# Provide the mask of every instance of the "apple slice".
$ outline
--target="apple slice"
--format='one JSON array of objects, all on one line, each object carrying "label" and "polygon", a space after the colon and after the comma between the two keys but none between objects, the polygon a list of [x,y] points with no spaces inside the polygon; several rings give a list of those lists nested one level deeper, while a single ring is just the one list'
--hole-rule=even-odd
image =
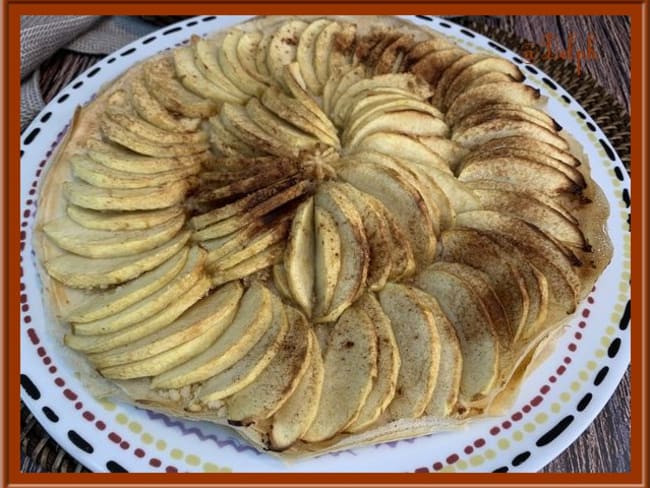
[{"label": "apple slice", "polygon": [[135,230],[148,229],[161,224],[183,213],[183,209],[179,206],[157,210],[134,212],[103,212],[86,209],[74,205],[70,205],[66,208],[68,217],[78,224],[88,229],[115,231]]},{"label": "apple slice", "polygon": [[212,101],[199,96],[187,90],[176,77],[173,61],[169,56],[144,63],[143,71],[145,83],[150,93],[170,112],[177,113],[187,117],[208,117],[216,113],[218,107],[216,103]]},{"label": "apple slice", "polygon": [[[327,26],[331,24],[331,21],[326,19],[317,19],[309,24],[303,31],[301,35],[297,46],[296,57],[300,70],[310,93],[317,96],[322,94],[324,83],[321,83],[317,77],[315,67],[317,61],[315,57],[315,45],[317,37]],[[323,60],[318,60],[318,62],[323,62]]]},{"label": "apple slice", "polygon": [[89,229],[79,224],[65,215],[48,223],[43,226],[43,231],[56,245],[65,250],[79,255],[94,258],[104,258],[130,256],[151,250],[170,240],[179,232],[185,221],[185,215],[181,213],[176,216],[156,226],[147,229],[114,231]]},{"label": "apple slice", "polygon": [[279,264],[274,265],[272,270],[273,282],[277,291],[282,298],[288,299],[292,299],[292,296],[288,286],[286,275],[286,271],[283,264],[279,262]]},{"label": "apple slice", "polygon": [[225,399],[228,421],[232,424],[247,425],[253,422],[267,419],[280,409],[294,392],[307,370],[314,352],[313,336],[310,332],[307,321],[301,313],[290,307],[286,307],[289,324],[289,328],[277,353],[263,371],[249,385]]},{"label": "apple slice", "polygon": [[314,316],[323,316],[331,306],[341,267],[341,238],[339,234],[336,221],[330,213],[317,205],[314,209],[314,226],[315,236],[314,259]]},{"label": "apple slice", "polygon": [[271,79],[271,74],[268,67],[266,60],[267,56],[268,48],[272,38],[273,32],[265,33],[258,46],[255,59],[255,64],[258,72],[262,74],[262,75]]},{"label": "apple slice", "polygon": [[327,183],[320,186],[315,195],[315,205],[327,211],[334,218],[340,238],[341,248],[341,266],[337,282],[329,309],[321,316],[315,318],[319,322],[335,321],[361,294],[367,277],[369,258],[369,247],[360,215],[349,199],[336,185]]},{"label": "apple slice", "polygon": [[242,65],[237,54],[237,46],[244,32],[238,29],[231,29],[226,34],[221,43],[221,46],[216,46],[218,63],[223,72],[230,82],[247,94],[253,96],[259,96],[267,85],[249,74]]},{"label": "apple slice", "polygon": [[294,146],[301,149],[308,149],[313,148],[318,144],[318,140],[312,136],[298,129],[273,113],[261,104],[257,98],[251,98],[246,106],[246,110],[249,116],[260,128],[279,140],[283,144],[290,147]]},{"label": "apple slice", "polygon": [[449,48],[437,50],[431,52],[425,55],[409,67],[409,71],[423,79],[435,88],[443,74],[447,68],[460,58],[468,54],[465,50],[455,46]]},{"label": "apple slice", "polygon": [[316,417],[303,437],[306,442],[316,442],[328,439],[345,429],[357,419],[372,389],[377,373],[377,337],[374,326],[367,315],[353,307],[347,309],[334,324],[324,356],[324,377],[322,391]]},{"label": "apple slice", "polygon": [[95,187],[79,181],[65,182],[63,186],[63,192],[68,201],[73,204],[87,209],[112,211],[119,210],[152,210],[170,207],[180,204],[184,199],[189,186],[188,181],[180,180],[162,186],[133,189],[108,189]]},{"label": "apple slice", "polygon": [[390,320],[395,337],[401,360],[395,395],[387,410],[391,419],[414,418],[421,416],[431,399],[437,380],[440,358],[440,342],[434,317],[423,302],[416,295],[410,287],[389,283],[379,294],[379,300],[382,308]]},{"label": "apple slice", "polygon": [[258,154],[258,150],[240,138],[234,133],[227,129],[218,116],[208,118],[211,145],[213,152],[220,155],[236,157],[252,157]]},{"label": "apple slice", "polygon": [[245,71],[250,75],[262,83],[269,85],[271,84],[271,78],[258,70],[256,62],[256,54],[264,35],[258,31],[250,31],[248,32],[244,32],[239,39],[236,49],[238,59]]},{"label": "apple slice", "polygon": [[454,126],[454,130],[458,130],[471,127],[487,121],[491,119],[502,118],[508,118],[516,120],[524,120],[541,125],[552,131],[557,131],[561,129],[554,119],[541,110],[531,107],[509,103],[499,103],[487,105],[476,112],[471,113],[462,119]]},{"label": "apple slice", "polygon": [[65,316],[65,320],[70,323],[84,323],[91,322],[114,315],[157,291],[169,283],[174,277],[178,275],[185,264],[188,256],[188,248],[183,248],[167,261],[147,272],[130,282],[118,288],[96,295],[71,311]]},{"label": "apple slice", "polygon": [[398,377],[401,365],[401,360],[397,341],[390,320],[375,297],[369,293],[365,293],[354,306],[361,312],[367,315],[370,320],[374,325],[377,338],[377,376],[371,391],[355,421],[346,428],[348,432],[357,432],[373,424],[386,409],[394,398],[398,383]]},{"label": "apple slice", "polygon": [[241,279],[270,267],[281,262],[284,251],[284,243],[280,242],[269,247],[262,251],[230,268],[220,271],[212,271],[211,279],[213,287],[219,286],[230,281]]},{"label": "apple slice", "polygon": [[316,77],[321,85],[325,85],[331,74],[329,67],[329,60],[334,47],[336,35],[342,31],[342,25],[338,22],[331,22],[320,31],[316,37],[314,48],[314,66]]},{"label": "apple slice", "polygon": [[192,36],[191,41],[191,46],[193,50],[194,60],[196,67],[206,78],[226,92],[234,99],[234,103],[244,103],[248,100],[249,96],[238,84],[231,82],[222,69],[217,58],[217,53],[220,47],[207,40],[197,36]]},{"label": "apple slice", "polygon": [[44,262],[44,266],[50,276],[68,286],[75,288],[105,288],[109,286],[122,283],[138,277],[142,274],[155,268],[169,259],[183,248],[190,236],[190,231],[185,230],[178,233],[175,237],[158,248],[133,256],[118,258],[94,259],[66,253]]},{"label": "apple slice", "polygon": [[280,84],[284,84],[284,77],[283,72],[284,66],[296,61],[297,49],[301,35],[308,26],[308,23],[301,20],[289,20],[281,25],[272,36],[267,51],[266,62],[272,77]]},{"label": "apple slice", "polygon": [[403,65],[407,68],[414,64],[428,54],[433,52],[451,48],[456,46],[454,44],[442,36],[431,34],[431,37],[425,40],[417,42],[410,48],[405,57]]},{"label": "apple slice", "polygon": [[523,136],[513,136],[494,139],[486,143],[482,146],[486,151],[490,151],[503,148],[521,148],[540,153],[561,161],[568,165],[576,167],[580,166],[581,162],[571,152],[562,150],[555,146],[534,138]]},{"label": "apple slice", "polygon": [[205,380],[225,370],[240,360],[257,342],[268,328],[272,319],[272,296],[268,289],[258,282],[254,282],[246,291],[239,302],[239,307],[232,321],[212,344],[205,351],[186,362],[176,367],[166,371],[152,378],[151,385],[155,389],[168,388],[178,388]]},{"label": "apple slice", "polygon": [[445,98],[449,87],[462,71],[479,61],[487,59],[489,55],[485,53],[469,53],[458,58],[450,65],[446,68],[440,77],[436,85],[436,90],[433,99],[434,104],[444,110],[448,109]]},{"label": "apple slice", "polygon": [[310,197],[299,205],[295,213],[289,234],[285,252],[284,263],[288,287],[297,304],[305,313],[308,318],[312,316],[313,304],[314,274],[314,252],[315,248],[314,231],[314,198]]},{"label": "apple slice", "polygon": [[183,267],[175,277],[165,285],[139,301],[125,308],[121,307],[118,312],[100,319],[78,323],[72,322],[71,327],[74,334],[79,336],[109,334],[115,332],[146,319],[165,308],[177,297],[181,295],[194,286],[203,275],[203,270],[206,254],[203,250],[197,247],[192,247]]},{"label": "apple slice", "polygon": [[324,367],[320,347],[313,331],[310,331],[312,345],[314,350],[307,370],[291,395],[275,413],[272,418],[269,439],[270,448],[277,451],[285,450],[292,445],[302,437],[316,418],[324,380]]},{"label": "apple slice", "polygon": [[414,36],[411,34],[403,34],[386,47],[381,54],[374,68],[374,74],[378,75],[385,74],[396,73],[401,65],[406,52],[410,51],[415,44]]},{"label": "apple slice", "polygon": [[[90,354],[88,358],[101,371],[107,368],[143,360],[167,351],[205,334],[215,328],[219,331],[214,338],[219,336],[232,321],[243,293],[243,287],[238,283],[234,283],[225,286],[208,296],[200,300],[171,324],[151,334],[133,342],[101,353]],[[137,374],[137,368],[130,371]],[[152,374],[143,374],[144,377]]]},{"label": "apple slice", "polygon": [[352,68],[347,69],[345,68],[337,70],[330,75],[323,89],[323,106],[325,113],[332,117],[334,106],[342,94],[351,86],[359,81],[366,78],[367,74],[367,68],[361,64]]},{"label": "apple slice", "polygon": [[499,359],[499,346],[497,337],[488,315],[480,299],[464,281],[451,274],[438,270],[435,264],[425,270],[416,278],[415,285],[435,297],[441,309],[455,328],[458,336],[463,359],[463,367],[460,387],[459,402],[466,407],[482,399],[489,394],[497,379]]},{"label": "apple slice", "polygon": [[239,361],[220,373],[206,380],[201,386],[195,395],[195,399],[202,403],[206,403],[223,399],[240,391],[256,380],[279,352],[289,329],[289,324],[284,305],[277,297],[272,296],[272,317],[270,325],[258,341]]},{"label": "apple slice", "polygon": [[316,101],[307,90],[305,81],[301,74],[298,63],[294,62],[283,67],[283,79],[285,84],[294,98],[304,105],[307,110],[317,117],[322,124],[331,132],[336,133],[337,131],[335,127]]},{"label": "apple slice", "polygon": [[559,150],[569,150],[568,143],[560,136],[556,133],[536,123],[525,120],[516,120],[503,118],[499,119],[495,118],[471,127],[454,129],[451,139],[466,148],[473,148],[481,145],[493,139],[512,136],[528,136],[542,141],[557,147]]}]

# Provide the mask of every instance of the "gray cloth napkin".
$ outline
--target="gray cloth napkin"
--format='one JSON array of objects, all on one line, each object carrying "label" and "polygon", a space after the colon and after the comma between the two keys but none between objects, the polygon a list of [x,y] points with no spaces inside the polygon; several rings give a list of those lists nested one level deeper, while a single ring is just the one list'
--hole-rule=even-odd
[{"label": "gray cloth napkin", "polygon": [[65,49],[76,52],[96,55],[107,54],[159,28],[136,17],[120,16],[21,16],[21,130],[25,128],[45,105],[39,86],[39,66],[59,49]]}]

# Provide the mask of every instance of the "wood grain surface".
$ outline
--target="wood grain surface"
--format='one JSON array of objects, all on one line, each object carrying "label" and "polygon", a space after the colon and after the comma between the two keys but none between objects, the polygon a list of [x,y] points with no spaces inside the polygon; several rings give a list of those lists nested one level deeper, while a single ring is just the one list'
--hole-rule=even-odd
[{"label": "wood grain surface", "polygon": [[[503,29],[531,42],[531,48],[551,42],[555,53],[565,52],[570,44],[574,45],[573,56],[578,48],[586,51],[589,41],[596,58],[582,61],[581,68],[589,74],[614,96],[629,113],[630,105],[630,18],[621,16],[479,16],[463,18],[485,23],[491,26]],[[603,410],[585,432],[565,451],[540,471],[545,472],[625,472],[630,470],[630,385],[629,369],[618,388]],[[41,67],[40,85],[46,102],[52,99],[70,80],[100,58],[60,50]],[[23,471],[41,471],[38,461],[25,457]]]}]

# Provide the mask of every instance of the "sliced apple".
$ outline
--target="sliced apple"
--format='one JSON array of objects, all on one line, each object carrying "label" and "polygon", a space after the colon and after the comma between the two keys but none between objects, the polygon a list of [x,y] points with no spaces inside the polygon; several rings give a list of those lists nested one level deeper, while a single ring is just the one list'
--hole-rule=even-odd
[{"label": "sliced apple", "polygon": [[486,151],[490,151],[503,148],[522,148],[541,153],[561,161],[571,166],[578,167],[582,163],[571,152],[562,150],[555,146],[534,138],[523,136],[514,136],[510,137],[505,137],[491,140],[483,145]]},{"label": "sliced apple", "polygon": [[404,65],[407,68],[414,64],[428,54],[433,52],[451,48],[456,46],[454,44],[442,36],[431,34],[431,37],[423,41],[418,42],[414,44],[405,56]]},{"label": "sliced apple", "polygon": [[380,56],[374,68],[374,72],[376,75],[393,73],[397,72],[401,65],[406,52],[410,51],[415,44],[415,40],[412,34],[403,34],[386,47]]},{"label": "sliced apple", "polygon": [[361,294],[367,277],[369,258],[369,248],[362,221],[358,212],[342,191],[333,184],[325,184],[320,186],[315,195],[315,205],[329,212],[336,222],[341,244],[341,266],[337,282],[329,309],[321,316],[315,319],[320,322],[335,321]]},{"label": "sliced apple", "polygon": [[292,295],[289,289],[286,276],[286,271],[283,264],[280,263],[273,266],[272,272],[273,280],[275,287],[280,296],[286,299],[292,299]]},{"label": "sliced apple", "polygon": [[290,20],[281,24],[272,36],[267,51],[266,62],[272,77],[280,84],[284,84],[284,76],[283,74],[284,66],[296,61],[297,49],[301,35],[308,26],[308,23],[301,20]]},{"label": "sliced apple", "polygon": [[228,129],[227,129],[218,116],[208,119],[210,134],[210,140],[212,149],[216,154],[220,154],[226,156],[232,156],[251,157],[258,153],[258,149],[250,145]]},{"label": "sliced apple", "polygon": [[366,293],[358,301],[355,305],[357,309],[366,314],[374,325],[377,338],[377,376],[371,391],[355,421],[346,428],[348,432],[357,432],[373,424],[386,409],[394,398],[398,385],[401,359],[398,345],[390,319],[383,310],[380,304],[372,294]]},{"label": "sliced apple", "polygon": [[541,125],[554,132],[560,129],[554,119],[541,110],[531,107],[509,103],[499,103],[488,105],[478,111],[469,114],[454,125],[454,130],[459,130],[477,125],[492,119],[497,119],[502,118],[506,119],[523,120]]},{"label": "sliced apple", "polygon": [[455,80],[462,71],[479,61],[487,59],[489,55],[485,53],[469,53],[458,58],[444,70],[436,85],[436,91],[433,98],[433,103],[437,106],[444,110],[448,109],[448,105],[445,103],[448,90],[453,81]]},{"label": "sliced apple", "polygon": [[241,279],[270,267],[281,262],[284,251],[284,243],[278,243],[268,247],[264,250],[232,267],[222,271],[213,271],[211,276],[212,286],[219,286],[230,281]]},{"label": "sliced apple", "polygon": [[329,77],[323,89],[323,95],[322,95],[324,111],[331,117],[333,116],[333,110],[334,106],[342,94],[351,86],[361,80],[366,78],[367,74],[367,68],[361,64],[352,68],[346,69],[345,68],[337,70]]},{"label": "sliced apple", "polygon": [[240,40],[243,35],[243,31],[236,29],[231,29],[226,34],[221,43],[221,46],[215,46],[217,50],[217,58],[219,65],[230,82],[249,95],[254,96],[259,96],[261,92],[268,86],[249,74],[242,65],[237,54],[237,46]]},{"label": "sliced apple", "polygon": [[499,346],[497,337],[488,315],[479,298],[466,283],[453,275],[436,269],[435,264],[425,270],[416,278],[415,285],[435,297],[441,309],[455,328],[458,336],[463,359],[463,367],[460,387],[459,402],[466,406],[483,399],[491,390],[497,379],[499,359]]},{"label": "sliced apple", "polygon": [[316,37],[314,48],[314,67],[316,76],[320,84],[324,85],[330,76],[329,61],[331,54],[334,48],[335,38],[337,34],[341,32],[343,26],[338,22],[331,22],[320,31]]},{"label": "sliced apple", "polygon": [[236,83],[231,82],[224,72],[217,58],[217,53],[220,47],[207,40],[197,36],[192,36],[191,41],[196,67],[207,79],[235,98],[235,103],[245,103],[250,96]]},{"label": "sliced apple", "polygon": [[331,21],[326,19],[317,19],[309,24],[303,31],[301,35],[297,46],[296,57],[300,70],[310,93],[317,96],[322,94],[324,83],[321,83],[316,74],[315,67],[316,63],[315,54],[315,46],[317,38],[324,28],[331,24]]},{"label": "sliced apple", "polygon": [[280,409],[294,392],[307,370],[314,352],[313,337],[309,329],[307,321],[301,313],[290,307],[286,307],[289,324],[289,328],[277,353],[263,371],[248,385],[243,389],[226,398],[227,417],[230,423],[246,425],[253,422],[267,419]]},{"label": "sliced apple", "polygon": [[202,403],[206,403],[223,399],[240,391],[256,380],[278,353],[283,343],[289,328],[289,324],[284,305],[277,297],[272,296],[272,317],[270,325],[258,341],[239,361],[223,371],[205,381],[196,393],[195,398]]},{"label": "sliced apple", "polygon": [[502,119],[492,119],[471,127],[458,129],[454,129],[451,139],[466,148],[473,148],[481,145],[493,139],[512,136],[527,136],[538,139],[554,146],[561,150],[568,150],[568,143],[560,136],[554,132],[536,123],[525,120]]},{"label": "sliced apple", "polygon": [[296,211],[289,234],[285,252],[284,263],[288,285],[292,295],[301,309],[306,313],[307,317],[311,317],[313,308],[314,270],[314,251],[315,247],[314,236],[314,199],[311,197],[299,205]]},{"label": "sliced apple", "polygon": [[319,119],[330,132],[336,133],[337,131],[335,127],[314,98],[307,90],[306,82],[302,76],[298,63],[294,62],[283,67],[283,78],[284,82],[292,96],[302,104],[314,115]]},{"label": "sliced apple", "polygon": [[[243,287],[238,283],[233,283],[225,286],[197,302],[188,310],[169,325],[151,334],[133,342],[104,352],[92,354],[87,357],[106,376],[104,369],[146,359],[172,349],[209,332],[213,329],[217,329],[216,339],[232,321],[243,293]],[[148,371],[142,371],[142,376],[151,376]],[[137,369],[131,369],[131,374],[137,373]]]},{"label": "sliced apple", "polygon": [[70,204],[66,209],[68,217],[80,225],[88,229],[113,231],[136,230],[147,229],[161,224],[183,213],[183,209],[180,206],[167,208],[158,210],[134,212],[103,212],[81,208]]},{"label": "sliced apple", "polygon": [[390,283],[379,294],[379,300],[382,308],[390,320],[395,337],[401,360],[395,395],[387,410],[391,419],[416,418],[422,414],[431,399],[437,380],[440,358],[440,342],[434,317],[425,305],[409,287]]},{"label": "sliced apple", "polygon": [[232,321],[210,347],[197,356],[178,366],[153,377],[150,385],[154,388],[178,388],[205,380],[227,369],[241,359],[257,342],[268,328],[272,319],[272,296],[268,289],[255,281],[246,291],[239,302],[239,307]]},{"label": "sliced apple", "polygon": [[311,340],[314,350],[307,370],[296,387],[293,393],[275,413],[272,418],[269,439],[270,449],[280,451],[288,448],[302,437],[316,418],[324,380],[324,367],[320,347],[313,331],[310,330]]},{"label": "sliced apple", "polygon": [[308,442],[316,442],[328,439],[345,429],[357,419],[370,393],[377,374],[377,337],[374,326],[367,315],[355,308],[348,308],[339,318],[333,328],[324,357],[324,377],[322,391],[316,417],[302,438]]},{"label": "sliced apple", "polygon": [[257,49],[255,60],[256,67],[258,72],[270,79],[271,75],[266,61],[268,49],[270,43],[272,38],[273,32],[268,32],[261,39]]},{"label": "sliced apple", "polygon": [[184,293],[197,283],[203,275],[203,270],[206,254],[203,250],[197,247],[192,247],[183,267],[173,279],[153,293],[125,308],[121,307],[118,312],[100,319],[78,323],[72,322],[71,327],[74,334],[80,336],[100,335],[113,333],[144,320],[165,308],[176,298]]},{"label": "sliced apple", "polygon": [[165,262],[178,252],[190,238],[190,231],[185,230],[178,233],[175,237],[158,248],[133,256],[118,258],[94,259],[66,253],[44,262],[44,266],[50,276],[72,288],[105,288],[109,286],[122,283],[135,278],[146,272],[155,268]]},{"label": "sliced apple", "polygon": [[468,54],[467,51],[458,47],[452,47],[444,49],[436,50],[425,55],[416,62],[410,66],[409,71],[425,80],[430,84],[435,87],[446,69],[458,59]]},{"label": "sliced apple", "polygon": [[341,269],[341,237],[338,231],[336,221],[332,215],[320,206],[315,206],[314,211],[314,226],[315,236],[314,259],[314,316],[323,316],[330,307]]},{"label": "sliced apple", "polygon": [[68,201],[73,204],[87,209],[112,211],[119,210],[152,210],[170,207],[180,204],[184,199],[189,186],[188,181],[180,180],[161,186],[136,189],[108,189],[95,187],[79,181],[65,182],[63,186],[63,192]]},{"label": "sliced apple", "polygon": [[238,59],[246,72],[259,81],[267,85],[271,84],[271,78],[258,70],[256,62],[256,54],[264,35],[258,31],[250,31],[248,32],[244,32],[239,39],[236,49]]}]

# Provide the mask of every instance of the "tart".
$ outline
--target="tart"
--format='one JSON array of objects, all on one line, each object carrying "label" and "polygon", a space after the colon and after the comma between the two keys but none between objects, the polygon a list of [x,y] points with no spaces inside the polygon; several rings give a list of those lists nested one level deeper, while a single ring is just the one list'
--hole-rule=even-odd
[{"label": "tart", "polygon": [[578,144],[544,110],[545,101],[511,62],[487,53],[472,54],[433,32],[392,17],[261,17],[152,57],[130,69],[78,112],[48,171],[40,195],[35,242],[46,298],[68,355],[93,393],[182,417],[230,425],[256,446],[291,458],[457,428],[479,416],[499,414],[514,397],[524,376],[543,356],[611,258],[611,246],[605,228],[609,207]]}]

